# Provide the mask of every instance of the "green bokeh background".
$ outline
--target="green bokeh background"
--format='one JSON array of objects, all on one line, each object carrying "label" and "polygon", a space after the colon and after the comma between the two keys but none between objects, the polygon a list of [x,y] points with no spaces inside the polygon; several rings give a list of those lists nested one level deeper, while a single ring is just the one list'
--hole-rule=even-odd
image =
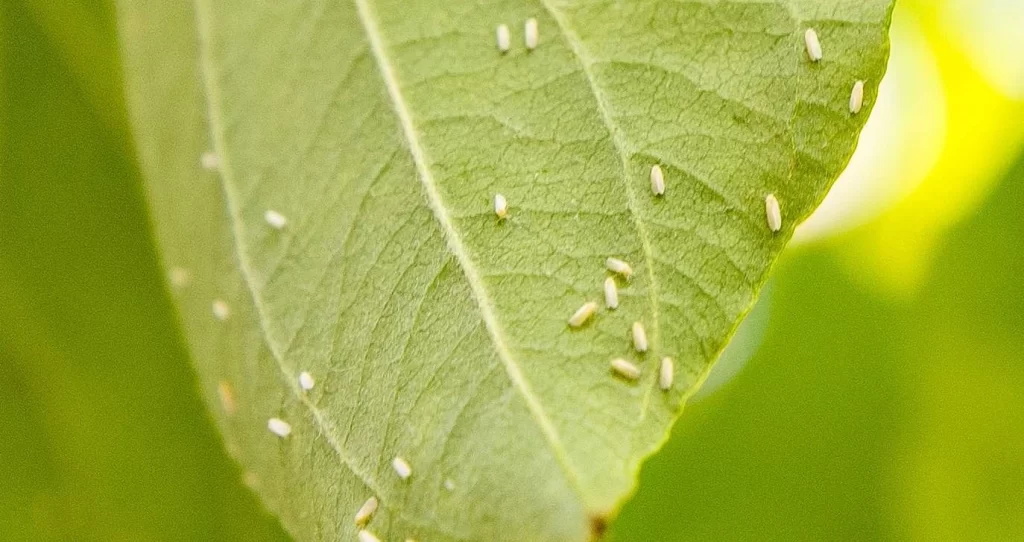
[{"label": "green bokeh background", "polygon": [[[1024,158],[1020,159],[974,213],[943,236],[926,279],[910,296],[891,296],[852,275],[842,257],[857,233],[788,253],[776,271],[763,344],[734,380],[687,410],[664,450],[644,467],[638,492],[611,530],[615,541],[734,540],[1024,540]],[[227,458],[201,404],[152,245],[123,104],[113,10],[107,1],[0,0],[0,540],[288,540],[242,483],[238,469]]]}]

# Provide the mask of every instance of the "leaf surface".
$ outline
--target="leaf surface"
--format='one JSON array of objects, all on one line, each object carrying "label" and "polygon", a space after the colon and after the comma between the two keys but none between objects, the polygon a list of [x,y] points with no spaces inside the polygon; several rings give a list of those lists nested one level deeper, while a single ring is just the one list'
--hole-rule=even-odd
[{"label": "leaf surface", "polygon": [[[885,68],[890,1],[658,2],[579,1],[501,2],[374,0],[299,2],[122,0],[119,6],[129,100],[156,230],[165,264],[189,273],[176,289],[181,319],[203,386],[230,451],[249,472],[248,481],[297,538],[353,538],[355,510],[372,494],[382,503],[369,528],[388,540],[584,540],[597,536],[633,487],[640,462],[656,448],[753,301],[795,224],[810,213],[848,160]],[[608,256],[623,258],[635,269],[632,280],[620,280],[620,308],[601,311],[580,330],[567,327],[567,319],[583,302],[600,300]],[[771,192],[782,202],[783,230],[772,235],[765,222],[765,196]],[[642,371],[635,384],[613,377],[608,362],[615,357],[631,359]],[[802,39],[807,27],[817,28],[826,54],[821,63],[809,62]],[[657,387],[658,359],[675,358],[676,382],[666,394]],[[540,46],[530,53],[523,47],[522,23],[531,16],[539,20]],[[868,81],[865,111],[849,114],[849,91],[859,78]],[[513,28],[513,49],[503,56],[495,49],[495,27],[502,22]],[[651,345],[645,354],[633,352],[629,326],[643,322]],[[653,197],[648,174],[655,163],[665,171],[667,194]],[[271,416],[288,421],[294,430],[282,440],[265,429]],[[390,467],[396,455],[409,460],[414,474],[403,482]],[[211,148],[220,158],[217,172],[202,171],[198,156]],[[491,204],[496,192],[508,197],[509,217],[498,221]],[[281,231],[263,221],[268,208],[288,217]],[[231,315],[221,322],[210,311],[215,298],[226,302]],[[308,370],[318,383],[305,392],[296,379]]]}]

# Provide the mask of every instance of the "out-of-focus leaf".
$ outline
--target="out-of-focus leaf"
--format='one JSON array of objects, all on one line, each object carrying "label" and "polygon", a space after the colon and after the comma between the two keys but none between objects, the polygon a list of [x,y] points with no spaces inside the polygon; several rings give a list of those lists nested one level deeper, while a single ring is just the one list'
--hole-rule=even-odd
[{"label": "out-of-focus leaf", "polygon": [[899,457],[909,459],[898,473],[899,495],[893,509],[906,511],[914,539],[975,540],[1024,540],[1024,384],[1024,236],[1024,162],[1022,158],[994,192],[977,217],[955,231],[936,259],[934,270],[913,307],[915,316],[907,353],[916,370],[907,371],[907,386],[913,392],[910,429],[905,431]]},{"label": "out-of-focus leaf", "polygon": [[116,35],[112,0],[77,0],[68,2],[47,0],[7,0],[21,5],[21,9],[41,32],[40,38],[47,40],[52,46],[53,52],[61,58],[63,68],[73,75],[78,88],[88,102],[93,113],[119,138],[126,136],[127,118],[121,85],[120,68],[116,62],[118,45],[115,39],[101,38]]},{"label": "out-of-focus leaf", "polygon": [[117,73],[113,27],[108,20],[106,33],[89,34],[90,39],[104,41],[93,49],[111,54],[91,56],[74,70],[68,69],[66,55],[25,5],[16,0],[0,8],[0,221],[0,481],[0,540],[272,540],[286,537],[242,486],[202,410],[159,276],[128,141],[120,138],[128,129],[111,127],[112,117],[95,109],[95,97],[83,88],[83,70],[95,69],[97,74]]},{"label": "out-of-focus leaf", "polygon": [[[259,494],[300,539],[354,537],[353,512],[372,494],[382,501],[371,528],[388,538],[419,537],[431,540],[580,540],[599,532],[635,483],[638,465],[663,442],[667,430],[749,307],[796,223],[811,212],[848,159],[868,110],[851,116],[848,103],[855,80],[867,80],[869,105],[885,68],[889,0],[684,3],[552,0],[496,4],[394,0],[255,4],[243,0],[182,2],[127,0],[120,3],[130,102],[158,238],[167,265],[193,277],[178,296],[186,336],[220,427],[240,461],[259,478]],[[622,257],[634,265],[633,281],[621,283],[622,306],[580,330],[568,330],[565,319],[585,302],[600,297],[606,256]],[[636,384],[614,380],[607,365],[614,356],[634,359],[643,372]],[[774,236],[764,224],[767,193],[779,196],[785,215],[783,231]],[[657,364],[663,355],[676,358],[677,380],[670,394],[657,390]],[[652,346],[646,356],[633,354],[628,336],[633,321],[645,322]],[[520,45],[522,20],[538,17],[542,45],[530,53]],[[807,60],[803,31],[815,26],[827,52],[822,63]],[[493,45],[498,23],[516,28],[514,50],[502,56]],[[650,165],[661,164],[669,183],[664,198],[651,196]],[[496,192],[509,197],[510,218],[497,221],[489,203]],[[266,431],[269,417],[285,419],[294,429],[286,440]],[[198,156],[211,148],[220,157],[218,173],[202,172]],[[389,462],[398,455],[413,463],[410,480],[396,477]],[[284,229],[269,228],[262,217],[272,208],[290,219]],[[295,380],[306,369],[319,383],[307,394]],[[215,299],[222,304],[219,322],[210,313]],[[234,401],[216,399],[229,388]]]}]

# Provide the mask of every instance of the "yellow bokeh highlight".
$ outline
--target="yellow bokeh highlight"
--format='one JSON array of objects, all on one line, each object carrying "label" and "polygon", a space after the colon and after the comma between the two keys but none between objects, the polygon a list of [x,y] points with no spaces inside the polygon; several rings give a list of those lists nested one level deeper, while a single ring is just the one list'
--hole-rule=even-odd
[{"label": "yellow bokeh highlight", "polygon": [[[910,25],[918,30],[937,66],[942,95],[945,132],[938,159],[909,151],[884,164],[898,170],[895,177],[908,191],[895,201],[887,202],[873,220],[839,236],[839,255],[854,276],[881,292],[897,297],[913,295],[929,272],[935,247],[956,224],[973,214],[1021,150],[1024,139],[1024,101],[1005,92],[1006,86],[992,79],[992,66],[1004,65],[1008,71],[1019,70],[1018,50],[995,51],[1001,58],[985,58],[985,71],[979,66],[976,52],[969,40],[983,30],[976,25],[950,32],[951,17],[944,16],[945,1],[906,0],[897,4],[893,23]],[[897,122],[935,123],[935,119],[896,115]],[[906,46],[898,32],[893,32],[893,49]],[[920,166],[923,159],[932,163],[922,179]],[[891,126],[893,132],[906,132],[905,127]],[[912,149],[912,144],[896,142],[903,148]],[[923,100],[935,100],[928,96],[919,96]],[[871,186],[868,178],[863,186]]]}]

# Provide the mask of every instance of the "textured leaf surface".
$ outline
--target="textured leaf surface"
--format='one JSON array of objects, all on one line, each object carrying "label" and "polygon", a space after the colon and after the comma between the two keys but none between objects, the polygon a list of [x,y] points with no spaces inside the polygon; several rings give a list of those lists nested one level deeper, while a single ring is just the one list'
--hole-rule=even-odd
[{"label": "textured leaf surface", "polygon": [[[120,5],[129,97],[155,224],[166,266],[187,269],[192,280],[176,292],[182,321],[207,396],[231,452],[249,472],[247,479],[293,534],[302,539],[352,537],[354,511],[372,494],[382,503],[369,527],[388,540],[585,540],[599,531],[633,487],[640,462],[661,444],[670,425],[750,306],[795,223],[810,213],[849,158],[885,67],[890,1],[660,2],[575,1],[509,2],[374,0],[263,3],[199,0],[194,4],[125,0]],[[584,301],[599,300],[608,255],[630,261],[635,277],[620,284],[621,306],[572,331],[565,321]],[[636,384],[615,379],[607,367],[612,357],[632,358],[643,372]],[[765,225],[764,197],[776,193],[785,215],[783,230],[774,236]],[[657,389],[657,359],[675,357],[678,377],[668,394]],[[633,353],[628,332],[633,321],[645,322],[652,347],[644,356]],[[813,65],[804,54],[803,32],[817,27],[826,59]],[[849,115],[848,93],[856,79],[868,80],[865,112]],[[541,47],[528,53],[522,45],[522,20],[539,18]],[[513,27],[513,50],[501,56],[494,47],[494,28],[503,21]],[[665,170],[668,188],[664,198],[652,197],[647,174],[656,162]],[[265,430],[270,416],[288,420],[294,432],[282,440]],[[220,155],[219,172],[202,171],[197,157],[210,148]],[[390,468],[395,455],[409,459],[414,475],[402,482]],[[498,192],[508,196],[510,217],[498,222],[490,205]],[[266,209],[281,211],[290,221],[281,232],[263,223]],[[232,315],[218,322],[209,310],[214,299],[227,301]],[[315,389],[304,393],[295,377],[306,369],[318,380]],[[222,386],[231,386],[234,408],[217,398]]]}]

